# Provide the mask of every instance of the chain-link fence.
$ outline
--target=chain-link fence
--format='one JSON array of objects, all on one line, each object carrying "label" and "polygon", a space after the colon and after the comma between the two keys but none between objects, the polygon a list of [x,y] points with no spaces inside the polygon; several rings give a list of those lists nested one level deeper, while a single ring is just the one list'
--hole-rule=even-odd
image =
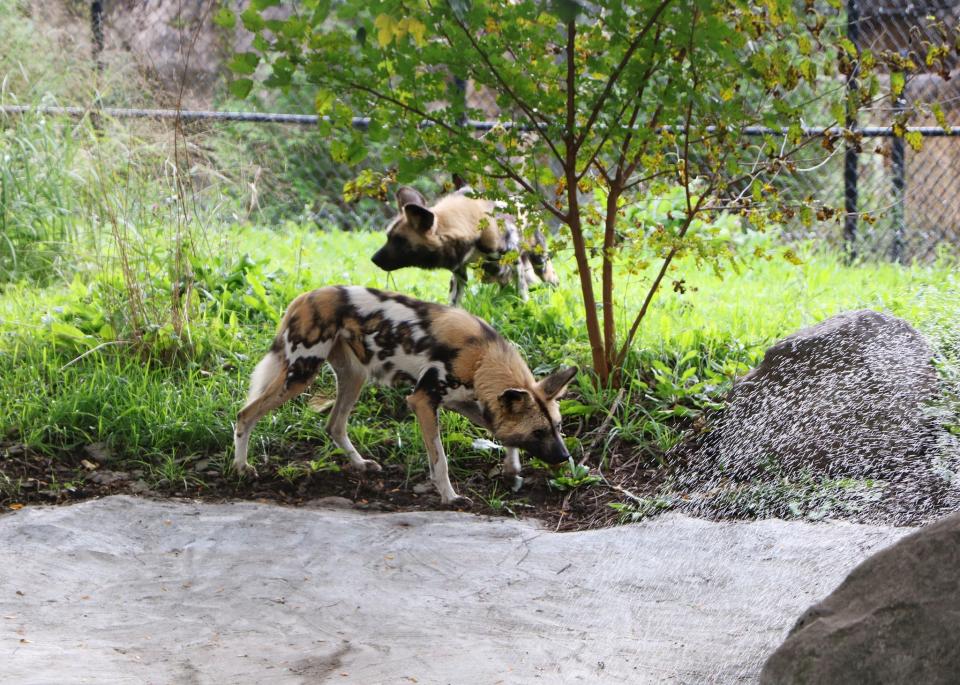
[{"label": "chain-link fence", "polygon": [[[940,62],[940,75],[922,75],[907,81],[899,102],[874,105],[862,110],[857,120],[844,123],[858,128],[862,136],[859,151],[838,141],[836,149],[826,155],[822,149],[798,160],[798,170],[783,181],[783,194],[799,203],[812,198],[824,206],[844,209],[830,220],[805,226],[795,221],[786,224],[787,236],[813,238],[847,250],[862,257],[905,261],[931,259],[944,250],[957,252],[960,241],[960,138],[957,131],[940,128],[939,124],[958,121],[960,87],[951,76],[956,74],[956,58],[947,58]],[[952,0],[848,0],[846,33],[860,52],[892,51],[922,64],[926,59],[928,45],[943,39],[942,29],[951,30],[960,21],[960,4]],[[911,118],[909,127],[923,133],[922,146],[918,151],[894,134],[893,125],[903,115],[908,103],[918,102],[939,105],[943,115],[939,122],[933,114]]]},{"label": "chain-link fence", "polygon": [[[810,224],[800,221],[801,211],[784,221],[786,239],[814,239],[863,257],[903,261],[932,259],[942,250],[957,251],[960,238],[960,137],[937,127],[946,120],[960,122],[960,79],[949,79],[957,64],[944,60],[940,76],[920,76],[906,83],[902,102],[870,107],[850,122],[862,135],[858,151],[838,138],[835,145],[812,144],[796,160],[796,168],[775,181],[785,205],[835,208]],[[139,3],[132,0],[99,0],[74,4],[89,14],[89,47],[100,70],[106,58],[130,55],[157,81],[176,87],[156,89],[158,93],[177,91],[176,103],[160,97],[156,103],[135,103],[141,106],[216,106],[215,89],[231,51],[247,48],[250,39],[239,30],[226,41],[205,30],[218,3],[213,0],[187,4],[174,0]],[[306,128],[296,133],[285,132],[275,118],[250,114],[224,116],[213,113],[184,117],[211,122],[226,118],[252,154],[260,149],[265,168],[269,154],[285,158],[284,165],[302,169],[299,178],[283,182],[266,171],[259,192],[264,197],[271,182],[284,185],[281,203],[302,209],[318,222],[343,226],[376,225],[391,210],[375,203],[349,204],[342,200],[343,182],[355,174],[356,168],[334,161],[319,136]],[[960,4],[954,0],[846,0],[847,35],[859,50],[891,50],[923,62],[927,42],[940,38],[938,21],[949,27],[960,23]],[[913,119],[907,123],[924,131],[922,148],[916,151],[890,128],[908,101],[937,102],[944,116]],[[469,107],[493,122],[499,115],[494,96],[468,82],[458,84]],[[283,108],[309,112],[312,102],[291,96],[278,104]],[[823,112],[811,111],[807,124],[828,123]],[[312,123],[315,119],[308,116],[283,119],[288,123]],[[376,168],[376,150],[363,164]],[[436,177],[437,190],[451,179]],[[246,5],[242,0],[229,0],[235,9]],[[251,184],[255,187],[260,177],[259,168]],[[271,7],[272,12],[290,11]]]}]

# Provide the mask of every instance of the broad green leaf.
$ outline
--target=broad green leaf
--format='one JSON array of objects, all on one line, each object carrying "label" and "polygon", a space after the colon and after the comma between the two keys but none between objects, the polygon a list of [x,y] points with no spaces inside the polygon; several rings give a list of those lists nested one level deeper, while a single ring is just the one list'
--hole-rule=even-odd
[{"label": "broad green leaf", "polygon": [[315,98],[315,108],[318,115],[323,116],[329,112],[334,103],[335,99],[334,93],[326,89],[323,88],[319,89]]},{"label": "broad green leaf", "polygon": [[855,45],[849,38],[843,37],[838,41],[838,45],[844,50],[849,57],[853,58],[857,58],[857,50]]},{"label": "broad green leaf", "polygon": [[935,102],[931,105],[931,109],[939,126],[945,130],[948,134],[952,131],[951,127],[947,121],[942,107],[939,102]]},{"label": "broad green leaf", "polygon": [[53,321],[50,325],[51,332],[58,337],[73,339],[83,339],[87,337],[80,329],[75,326],[59,321]]},{"label": "broad green leaf", "polygon": [[235,53],[227,64],[228,68],[235,73],[249,75],[254,73],[259,63],[260,58],[257,54],[250,52]]},{"label": "broad green leaf", "polygon": [[392,17],[386,14],[380,14],[375,18],[374,25],[378,32],[377,35],[378,43],[381,47],[385,47],[391,43],[397,32],[397,28],[398,22]]},{"label": "broad green leaf", "polygon": [[231,81],[228,86],[230,93],[239,99],[243,99],[247,97],[251,91],[253,86],[253,81],[248,78],[242,78]]},{"label": "broad green leaf", "polygon": [[216,25],[226,29],[233,29],[236,24],[236,15],[229,9],[225,7],[221,7],[214,14],[212,18]]},{"label": "broad green leaf", "polygon": [[240,17],[244,27],[251,32],[257,32],[265,27],[265,21],[257,10],[252,5],[241,13]]},{"label": "broad green leaf", "polygon": [[907,131],[904,136],[904,139],[907,143],[915,152],[919,152],[922,148],[923,144],[923,135],[918,131],[914,130],[912,131]]},{"label": "broad green leaf", "polygon": [[890,82],[891,96],[895,101],[902,93],[905,86],[905,78],[904,73],[899,71],[890,73]]}]

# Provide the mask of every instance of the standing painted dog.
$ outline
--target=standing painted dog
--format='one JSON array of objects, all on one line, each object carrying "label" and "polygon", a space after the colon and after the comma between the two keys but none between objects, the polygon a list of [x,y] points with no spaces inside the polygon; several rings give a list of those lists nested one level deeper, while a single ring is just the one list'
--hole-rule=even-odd
[{"label": "standing painted dog", "polygon": [[558,282],[547,252],[544,236],[538,229],[529,241],[524,239],[514,217],[498,211],[500,203],[469,197],[470,188],[465,188],[443,198],[428,209],[426,199],[412,187],[401,187],[397,193],[398,214],[387,227],[387,243],[373,255],[372,260],[377,266],[387,271],[408,267],[449,270],[453,272],[450,287],[450,300],[452,305],[459,305],[467,282],[467,269],[472,262],[481,260],[485,280],[505,284],[515,279],[520,296],[526,301],[530,284],[539,279],[554,286]]},{"label": "standing painted dog", "polygon": [[438,408],[456,411],[486,429],[507,448],[503,471],[510,476],[520,472],[519,448],[549,463],[560,463],[570,458],[561,434],[558,399],[578,370],[567,367],[537,382],[515,347],[482,320],[458,308],[420,301],[399,294],[355,286],[330,286],[302,294],[289,305],[271,349],[254,370],[247,403],[237,415],[234,468],[240,472],[253,472],[246,458],[251,431],[262,416],[306,390],[325,361],[335,370],[338,391],[327,426],[334,442],[345,451],[354,469],[380,471],[378,463],[362,457],[351,443],[346,430],[347,420],[365,382],[370,378],[384,384],[410,383],[414,388],[406,401],[419,422],[429,459],[430,475],[445,505],[466,506],[470,500],[455,493],[449,479],[447,462],[439,434]]}]

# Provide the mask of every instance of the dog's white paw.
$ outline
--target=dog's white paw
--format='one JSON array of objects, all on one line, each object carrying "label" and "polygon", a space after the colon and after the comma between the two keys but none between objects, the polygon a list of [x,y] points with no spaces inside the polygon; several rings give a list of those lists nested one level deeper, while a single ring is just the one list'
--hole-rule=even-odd
[{"label": "dog's white paw", "polygon": [[472,500],[469,498],[458,494],[457,496],[453,497],[441,503],[445,506],[454,509],[468,509],[472,508],[473,504]]},{"label": "dog's white paw", "polygon": [[373,460],[368,459],[364,459],[359,463],[350,461],[346,466],[346,468],[357,473],[374,473],[382,471],[382,468],[380,464]]}]

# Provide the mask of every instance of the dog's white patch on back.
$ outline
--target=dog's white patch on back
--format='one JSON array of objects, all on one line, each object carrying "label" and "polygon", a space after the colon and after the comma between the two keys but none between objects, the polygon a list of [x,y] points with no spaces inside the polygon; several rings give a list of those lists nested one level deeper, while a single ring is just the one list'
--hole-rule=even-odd
[{"label": "dog's white patch on back", "polygon": [[415,327],[414,340],[422,336],[422,330],[418,324],[420,318],[413,309],[393,299],[381,300],[364,288],[356,287],[347,289],[349,303],[355,307],[358,314],[363,317],[367,317],[379,312],[386,318],[396,322],[405,322]]}]

